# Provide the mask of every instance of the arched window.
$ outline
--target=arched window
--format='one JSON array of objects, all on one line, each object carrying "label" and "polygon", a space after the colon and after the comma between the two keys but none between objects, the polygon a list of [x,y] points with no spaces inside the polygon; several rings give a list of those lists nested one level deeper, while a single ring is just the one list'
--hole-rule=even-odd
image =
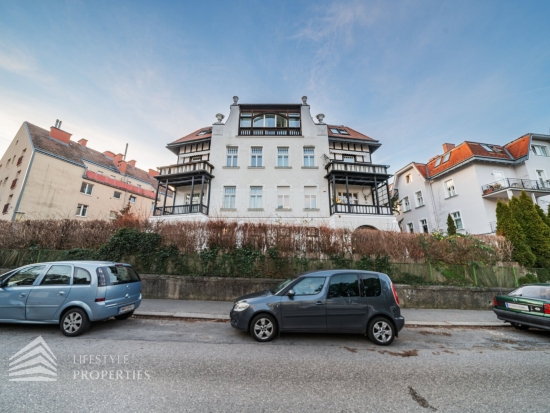
[{"label": "arched window", "polygon": [[284,128],[288,127],[288,122],[286,118],[280,115],[272,114],[263,114],[258,116],[254,117],[253,122],[253,127],[269,127]]}]

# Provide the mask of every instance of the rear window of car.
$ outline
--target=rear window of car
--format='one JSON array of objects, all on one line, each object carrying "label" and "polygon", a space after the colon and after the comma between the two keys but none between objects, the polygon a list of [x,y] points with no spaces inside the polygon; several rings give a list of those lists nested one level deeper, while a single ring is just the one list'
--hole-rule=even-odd
[{"label": "rear window of car", "polygon": [[550,300],[550,287],[542,286],[524,286],[512,292],[508,295],[513,296],[530,298],[546,300]]},{"label": "rear window of car", "polygon": [[132,267],[128,266],[121,266],[114,266],[102,267],[105,274],[110,281],[111,285],[135,282],[140,281],[139,275],[135,271]]}]

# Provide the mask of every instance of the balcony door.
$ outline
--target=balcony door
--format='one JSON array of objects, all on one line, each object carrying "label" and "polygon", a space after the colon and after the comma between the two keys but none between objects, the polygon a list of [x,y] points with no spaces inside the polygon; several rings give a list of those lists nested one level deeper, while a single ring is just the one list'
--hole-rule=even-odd
[{"label": "balcony door", "polygon": [[494,170],[493,172],[493,176],[496,183],[498,183],[502,187],[506,187],[505,177],[503,172]]},{"label": "balcony door", "polygon": [[544,170],[537,170],[537,177],[539,182],[543,188],[547,188],[550,187],[550,183],[548,182],[546,174]]}]

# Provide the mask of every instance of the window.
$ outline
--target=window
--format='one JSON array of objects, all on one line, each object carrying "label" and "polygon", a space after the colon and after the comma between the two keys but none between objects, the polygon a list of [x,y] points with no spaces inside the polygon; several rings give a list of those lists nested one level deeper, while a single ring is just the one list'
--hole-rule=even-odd
[{"label": "window", "polygon": [[406,183],[407,184],[411,183],[412,181],[412,176],[411,174],[407,174],[405,177]]},{"label": "window", "polygon": [[359,285],[357,277],[355,274],[340,274],[332,277],[330,283],[327,298],[350,297],[355,297],[359,296]]},{"label": "window", "polygon": [[407,229],[409,233],[414,233],[414,224],[411,222],[410,221],[407,225]]},{"label": "window", "polygon": [[103,175],[103,171],[97,171],[98,174]]},{"label": "window", "polygon": [[135,203],[136,201],[136,197],[134,196],[130,196],[129,201],[131,203]]},{"label": "window", "polygon": [[449,160],[451,153],[452,152],[449,152],[445,154],[443,158],[443,163],[447,162]]},{"label": "window", "polygon": [[305,198],[305,204],[304,208],[307,209],[315,209],[317,208],[316,199],[316,192],[317,188],[315,187],[306,187],[304,188]]},{"label": "window", "polygon": [[88,205],[78,204],[76,214],[77,216],[86,217],[87,213]]},{"label": "window", "polygon": [[34,266],[25,268],[16,273],[9,278],[6,285],[11,287],[22,286],[27,286],[32,285],[37,278],[41,274],[45,267],[44,265]]},{"label": "window", "polygon": [[124,265],[125,266],[120,266],[116,266],[102,267],[102,270],[109,278],[111,285],[115,285],[140,281],[139,277],[132,267]]},{"label": "window", "polygon": [[94,185],[83,182],[81,186],[80,192],[87,195],[91,195],[92,193],[93,186]]},{"label": "window", "polygon": [[463,225],[460,212],[456,211],[458,212],[452,212],[451,215],[452,219],[453,219],[457,230],[461,230],[464,228]]},{"label": "window", "polygon": [[209,134],[213,131],[211,129],[208,129],[200,131],[197,135],[200,135],[198,136],[202,135]]},{"label": "window", "polygon": [[344,204],[348,204],[348,197],[349,199],[349,203],[354,205],[358,205],[358,193],[350,193],[338,192],[338,203]]},{"label": "window", "polygon": [[117,217],[117,212],[115,211],[110,211],[109,218],[112,219],[116,219]]},{"label": "window", "polygon": [[313,167],[315,166],[314,159],[314,153],[315,149],[312,147],[307,147],[303,148],[303,154],[304,162],[303,166],[306,167]]},{"label": "window", "polygon": [[114,175],[110,175],[111,179],[116,180],[116,176]]},{"label": "window", "polygon": [[404,197],[402,201],[403,209],[404,212],[410,211],[411,209],[409,199],[408,197]]},{"label": "window", "polygon": [[420,219],[420,226],[423,233],[429,233],[429,231],[427,221],[426,219],[422,219],[421,221]]},{"label": "window", "polygon": [[416,206],[419,207],[423,206],[424,205],[423,196],[421,191],[419,191],[415,193],[416,199]]},{"label": "window", "polygon": [[355,161],[355,156],[347,155],[343,155],[343,161],[347,163],[354,163]]},{"label": "window", "polygon": [[75,272],[73,278],[73,285],[90,285],[91,283],[91,277],[90,273],[86,270],[82,268],[75,268]]},{"label": "window", "polygon": [[69,285],[71,277],[72,269],[70,266],[62,265],[52,265],[42,280],[40,285]]},{"label": "window", "polygon": [[451,179],[444,182],[445,195],[445,199],[446,198],[452,197],[457,195],[455,188],[453,179]]},{"label": "window", "polygon": [[289,148],[287,147],[278,147],[277,150],[278,154],[277,159],[277,166],[280,167],[288,167],[289,165]]},{"label": "window", "polygon": [[265,114],[257,116],[253,120],[253,125],[256,129],[256,127],[269,127],[286,128],[288,125],[287,119],[282,116],[274,114]]},{"label": "window", "polygon": [[324,286],[326,281],[326,277],[307,277],[302,279],[291,288],[294,290],[296,296],[311,295],[315,295],[319,294],[322,290]]},{"label": "window", "polygon": [[237,167],[238,165],[238,147],[228,147],[227,150],[227,157],[226,166],[229,167]]},{"label": "window", "polygon": [[349,134],[346,129],[340,128],[330,128],[330,131],[333,133],[338,134],[349,135]]},{"label": "window", "polygon": [[492,148],[486,144],[480,144],[480,146],[484,149],[489,152],[494,152]]},{"label": "window", "polygon": [[290,187],[277,187],[277,209],[285,209],[289,210],[290,208]]},{"label": "window", "polygon": [[[532,145],[531,147],[533,152],[537,155],[540,156],[548,156],[548,152],[546,147],[545,146],[537,145]],[[9,165],[9,160],[8,163]]]},{"label": "window", "polygon": [[262,187],[251,187],[250,190],[250,208],[253,209],[261,209],[262,207]]},{"label": "window", "polygon": [[234,186],[227,186],[229,187],[224,187],[224,197],[223,208],[229,209],[236,208],[236,187]]},{"label": "window", "polygon": [[361,281],[363,286],[364,296],[367,297],[375,297],[381,295],[381,284],[378,276],[374,275],[367,274],[363,274],[359,277],[361,277]]},{"label": "window", "polygon": [[262,147],[252,147],[251,150],[251,167],[261,167],[263,166],[262,153]]},{"label": "window", "polygon": [[[199,203],[199,193],[193,193],[193,196],[192,201],[193,205],[198,205]],[[191,198],[191,194],[189,193],[188,192],[185,196],[185,205],[190,205]],[[196,210],[195,212],[197,212]]]},{"label": "window", "polygon": [[293,113],[289,114],[289,127],[293,128],[297,128],[300,127],[300,114],[298,113]]},{"label": "window", "polygon": [[252,123],[251,123],[252,121],[251,116],[253,115],[250,113],[241,113],[240,123],[240,127],[251,127]]},{"label": "window", "polygon": [[544,170],[536,170],[539,182],[543,188],[547,188],[550,184],[547,179],[546,174]]},{"label": "window", "polygon": [[114,192],[113,198],[114,197],[116,199],[120,199],[121,197],[121,192],[115,191]]}]

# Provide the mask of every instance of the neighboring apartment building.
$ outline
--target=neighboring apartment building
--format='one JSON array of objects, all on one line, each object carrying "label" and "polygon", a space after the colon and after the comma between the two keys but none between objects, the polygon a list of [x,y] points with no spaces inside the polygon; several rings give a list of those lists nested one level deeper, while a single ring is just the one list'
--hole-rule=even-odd
[{"label": "neighboring apartment building", "polygon": [[88,147],[85,138],[75,142],[71,140],[71,134],[60,129],[62,123],[58,121],[49,131],[29,123],[24,122],[0,161],[0,205],[2,209],[1,219],[8,220],[52,218],[99,219],[115,218],[117,213],[129,204],[132,212],[147,219],[152,212],[157,182],[153,177],[158,173],[151,170],[147,172],[136,167],[136,161],[125,162],[122,155],[107,151],[102,153]]},{"label": "neighboring apartment building", "polygon": [[302,104],[239,104],[235,96],[227,121],[222,123],[224,116],[218,113],[218,123],[200,129],[169,144],[167,148],[177,156],[176,164],[159,168],[159,188],[167,188],[176,192],[175,198],[157,202],[154,219],[194,220],[198,219],[223,218],[244,222],[248,220],[256,222],[265,221],[291,223],[305,223],[349,228],[368,227],[384,230],[399,230],[389,206],[388,178],[387,166],[373,164],[371,157],[374,151],[381,146],[379,142],[346,126],[334,126],[323,123],[324,115],[317,115],[318,122],[313,122],[306,96],[302,100]]},{"label": "neighboring apartment building", "polygon": [[523,136],[503,146],[497,145],[466,141],[457,146],[450,144],[443,144],[443,154],[430,159],[426,164],[413,162],[401,169],[394,175],[393,194],[397,194],[400,201],[399,212],[397,218],[403,231],[418,233],[439,230],[445,232],[447,227],[447,216],[451,214],[459,233],[488,234],[496,232],[496,207],[498,199],[507,200],[525,190],[545,211],[550,200],[550,135],[529,134]]}]

